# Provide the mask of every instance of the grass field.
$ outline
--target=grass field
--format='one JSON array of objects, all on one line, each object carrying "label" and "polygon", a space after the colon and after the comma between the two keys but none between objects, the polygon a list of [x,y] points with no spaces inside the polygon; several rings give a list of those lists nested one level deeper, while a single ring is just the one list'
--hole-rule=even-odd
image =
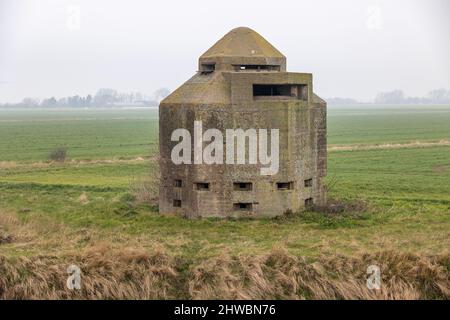
[{"label": "grass field", "polygon": [[[351,205],[363,203],[361,208],[333,215],[311,211],[280,219],[248,220],[242,221],[205,219],[193,220],[158,215],[156,208],[136,200],[135,188],[155,170],[154,160],[158,147],[158,127],[157,110],[126,110],[0,111],[0,272],[0,297],[74,297],[64,290],[64,280],[56,284],[54,279],[66,279],[64,268],[72,262],[80,265],[86,275],[86,289],[80,297],[212,298],[450,298],[450,106],[343,106],[329,108],[328,117],[329,164],[328,183],[330,188],[329,197]],[[365,269],[371,261],[382,265],[387,288],[377,295],[364,289]],[[69,160],[62,164],[48,162],[48,153],[60,146],[67,147]],[[126,281],[128,272],[152,284],[153,288],[139,291],[133,281]],[[121,278],[106,293],[98,285],[114,275]],[[144,278],[145,271],[152,270],[153,279]],[[316,276],[307,281],[303,272]],[[29,287],[30,283],[38,284],[35,291]],[[389,270],[401,270],[402,277]],[[124,260],[131,267],[122,269]],[[322,267],[309,269],[317,262]],[[47,279],[45,285],[35,279]],[[250,270],[259,270],[255,276]]]}]

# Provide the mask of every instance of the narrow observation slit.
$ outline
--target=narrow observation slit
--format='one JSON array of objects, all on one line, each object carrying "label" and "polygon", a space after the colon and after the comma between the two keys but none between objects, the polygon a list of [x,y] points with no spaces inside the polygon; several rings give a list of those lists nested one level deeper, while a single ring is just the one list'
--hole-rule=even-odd
[{"label": "narrow observation slit", "polygon": [[280,71],[280,66],[278,65],[234,65],[235,70],[238,71]]},{"label": "narrow observation slit", "polygon": [[292,182],[281,182],[277,183],[277,189],[280,190],[293,190],[294,186],[294,183]]},{"label": "narrow observation slit", "polygon": [[308,100],[308,94],[307,85],[298,84],[290,85],[292,84],[282,85],[273,85],[253,84],[253,97],[277,97],[292,98],[301,100],[306,101]]},{"label": "narrow observation slit", "polygon": [[182,201],[180,200],[175,200],[177,199],[173,200],[173,206],[176,207],[182,207]]},{"label": "narrow observation slit", "polygon": [[313,183],[313,179],[308,179],[304,181],[304,186],[307,187],[312,187]]},{"label": "narrow observation slit", "polygon": [[195,189],[199,191],[208,191],[210,188],[210,184],[208,183],[202,182],[198,182],[200,183],[195,183]]},{"label": "narrow observation slit", "polygon": [[249,211],[251,211],[253,208],[253,204],[251,203],[246,203],[241,202],[237,203],[234,203],[233,206],[234,210]]},{"label": "narrow observation slit", "polygon": [[174,187],[181,188],[182,186],[182,180],[178,179],[177,178],[174,182]]},{"label": "narrow observation slit", "polygon": [[253,188],[253,184],[250,182],[235,182],[233,185],[235,191],[251,191]]}]

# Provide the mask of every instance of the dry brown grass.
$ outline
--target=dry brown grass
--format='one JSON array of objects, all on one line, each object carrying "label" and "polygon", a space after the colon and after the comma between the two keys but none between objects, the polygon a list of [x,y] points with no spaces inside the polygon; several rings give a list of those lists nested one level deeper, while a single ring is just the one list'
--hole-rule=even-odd
[{"label": "dry brown grass", "polygon": [[[176,273],[173,268],[175,264],[171,258],[162,252],[157,250],[149,254],[139,250],[127,249],[119,252],[111,250],[106,246],[96,246],[87,250],[81,254],[73,254],[61,258],[49,256],[39,256],[32,258],[19,258],[12,261],[0,256],[0,298],[5,299],[166,299],[175,297],[168,292],[176,287]],[[82,290],[70,290],[66,288],[67,269],[70,264],[76,264],[82,271]]]},{"label": "dry brown grass", "polygon": [[[274,250],[270,254],[261,256],[243,256],[231,258],[223,257],[206,261],[193,269],[189,285],[190,296],[195,299],[208,299],[212,298],[227,299],[417,299],[450,298],[449,256],[428,257],[390,252],[384,252],[373,255],[365,255],[354,258],[340,256],[332,258],[321,258],[312,263],[308,262],[303,258],[290,255],[283,250]],[[366,273],[367,267],[372,264],[376,264],[380,266],[382,273],[382,289],[378,291],[369,290],[366,285]]]},{"label": "dry brown grass", "polygon": [[438,141],[415,141],[408,143],[402,143],[380,144],[369,144],[365,145],[361,144],[351,145],[332,145],[328,147],[328,151],[344,151],[365,150],[388,149],[418,148],[417,147],[425,148],[423,147],[450,146],[450,141],[443,139]]},{"label": "dry brown grass", "polygon": [[14,169],[18,166],[17,162],[11,161],[0,161],[0,169]]},{"label": "dry brown grass", "polygon": [[[74,166],[78,167],[80,166],[97,165],[120,164],[136,164],[148,161],[152,163],[157,161],[157,157],[135,157],[131,158],[122,158],[100,159],[65,159],[64,164],[66,166]],[[56,167],[61,166],[61,161],[46,160],[48,161],[40,161],[29,163],[24,162],[6,161],[0,161],[0,169],[5,169],[30,168],[28,167],[39,169]]]},{"label": "dry brown grass", "polygon": [[[320,258],[313,262],[308,261],[301,257],[294,256],[281,249],[274,249],[269,254],[261,255],[221,256],[197,262],[167,254],[163,248],[157,247],[150,250],[125,248],[118,250],[102,243],[61,257],[55,256],[44,256],[13,258],[0,257],[0,298],[5,299],[177,299],[181,298],[196,299],[393,299],[450,299],[450,255],[430,257],[392,252],[382,252],[378,254],[353,257],[338,256],[330,258]],[[382,289],[378,291],[370,291],[366,285],[366,269],[369,264],[378,264],[382,269]],[[67,267],[72,264],[79,266],[82,271],[82,289],[71,291],[66,288]]]},{"label": "dry brown grass", "polygon": [[77,201],[84,205],[90,202],[89,201],[87,194],[85,193],[87,192],[82,192],[82,194],[78,197]]},{"label": "dry brown grass", "polygon": [[12,235],[5,232],[0,229],[0,245],[4,244],[8,244],[13,242],[14,239]]}]

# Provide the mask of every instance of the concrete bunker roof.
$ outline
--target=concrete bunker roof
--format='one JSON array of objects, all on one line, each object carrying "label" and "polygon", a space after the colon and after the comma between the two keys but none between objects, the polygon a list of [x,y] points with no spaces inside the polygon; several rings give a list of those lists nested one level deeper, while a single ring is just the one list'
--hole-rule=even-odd
[{"label": "concrete bunker roof", "polygon": [[259,34],[250,28],[244,27],[240,27],[232,30],[223,37],[201,56],[199,59],[219,57],[250,57],[273,58],[285,58],[285,56]]}]

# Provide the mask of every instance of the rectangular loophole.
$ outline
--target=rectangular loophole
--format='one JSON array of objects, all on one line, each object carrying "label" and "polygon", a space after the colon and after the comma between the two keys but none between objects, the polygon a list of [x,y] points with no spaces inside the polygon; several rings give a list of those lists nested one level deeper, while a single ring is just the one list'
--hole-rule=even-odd
[{"label": "rectangular loophole", "polygon": [[277,189],[280,190],[292,190],[294,187],[294,183],[292,182],[281,182],[277,183]]},{"label": "rectangular loophole", "polygon": [[201,73],[203,74],[207,74],[211,73],[215,71],[215,64],[202,64],[200,70]]},{"label": "rectangular loophole", "polygon": [[297,99],[307,101],[308,99],[308,94],[307,85],[300,84],[274,85],[269,85],[253,84],[253,97],[282,97],[286,98]]},{"label": "rectangular loophole", "polygon": [[280,71],[280,66],[278,65],[234,65],[235,70],[238,71]]},{"label": "rectangular loophole", "polygon": [[312,187],[313,185],[313,179],[308,179],[304,181],[304,186],[307,187]]},{"label": "rectangular loophole", "polygon": [[195,183],[195,189],[199,191],[208,191],[210,188],[210,184],[208,183],[202,182],[198,182],[200,183]]},{"label": "rectangular loophole", "polygon": [[253,208],[253,204],[251,203],[245,203],[239,202],[241,203],[234,203],[233,206],[234,210],[243,211],[251,211]]},{"label": "rectangular loophole", "polygon": [[176,207],[182,207],[182,201],[180,200],[174,199],[173,202],[173,206]]},{"label": "rectangular loophole", "polygon": [[175,180],[174,181],[174,187],[181,188],[182,186],[182,180],[178,179],[177,179]]},{"label": "rectangular loophole", "polygon": [[251,182],[235,182],[233,185],[235,191],[251,191],[253,188],[253,186]]},{"label": "rectangular loophole", "polygon": [[314,205],[314,201],[313,198],[309,198],[305,200],[305,207],[310,207]]}]

